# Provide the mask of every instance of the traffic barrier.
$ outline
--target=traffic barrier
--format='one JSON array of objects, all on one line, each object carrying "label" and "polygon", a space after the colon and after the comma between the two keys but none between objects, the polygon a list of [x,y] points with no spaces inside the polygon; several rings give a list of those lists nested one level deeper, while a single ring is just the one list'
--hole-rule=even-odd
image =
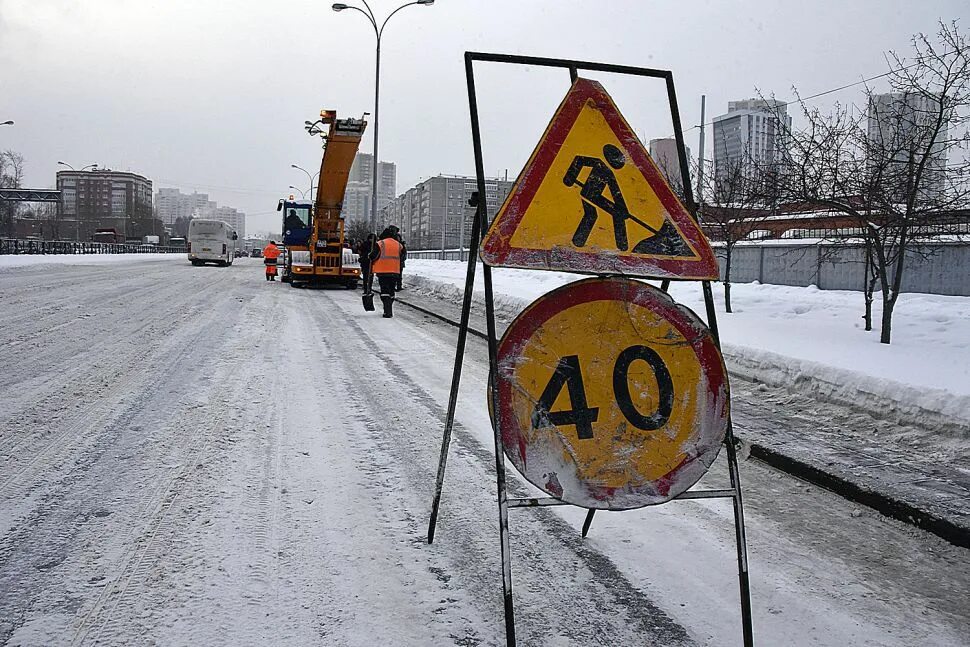
[{"label": "traffic barrier", "polygon": [[164,253],[187,253],[185,246],[168,246],[150,245],[139,243],[114,243],[71,241],[52,241],[29,239],[0,238],[0,255],[33,254],[48,255],[149,253],[159,254]]}]

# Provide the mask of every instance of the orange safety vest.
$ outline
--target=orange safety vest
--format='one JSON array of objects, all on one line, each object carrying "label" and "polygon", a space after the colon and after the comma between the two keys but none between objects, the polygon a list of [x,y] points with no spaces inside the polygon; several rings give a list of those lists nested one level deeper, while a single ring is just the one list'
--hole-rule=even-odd
[{"label": "orange safety vest", "polygon": [[379,240],[377,244],[380,250],[380,256],[373,262],[372,271],[375,274],[401,274],[401,244],[396,240],[391,238]]},{"label": "orange safety vest", "polygon": [[276,259],[280,256],[280,251],[278,247],[270,244],[265,247],[263,251],[263,257],[270,259]]}]

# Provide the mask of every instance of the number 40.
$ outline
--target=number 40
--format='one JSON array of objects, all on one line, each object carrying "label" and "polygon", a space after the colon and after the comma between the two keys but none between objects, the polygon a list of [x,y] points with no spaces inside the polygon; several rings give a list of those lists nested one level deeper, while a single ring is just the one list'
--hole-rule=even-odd
[{"label": "number 40", "polygon": [[[623,350],[618,356],[613,369],[613,392],[619,409],[631,424],[642,430],[655,430],[666,424],[672,412],[674,395],[670,373],[660,356],[650,348],[642,345],[634,345]],[[578,356],[570,355],[562,357],[533,410],[532,419],[533,427],[576,425],[579,440],[593,438],[592,423],[598,420],[599,407],[589,407]],[[633,403],[630,392],[628,376],[631,365],[638,360],[646,362],[652,370],[657,381],[659,392],[657,410],[645,416]],[[569,409],[552,412],[552,407],[565,386],[567,390],[570,404]]]}]

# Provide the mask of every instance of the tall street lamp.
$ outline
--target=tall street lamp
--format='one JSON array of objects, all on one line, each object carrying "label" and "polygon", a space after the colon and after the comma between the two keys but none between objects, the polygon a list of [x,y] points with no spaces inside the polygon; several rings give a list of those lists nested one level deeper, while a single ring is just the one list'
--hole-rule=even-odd
[{"label": "tall street lamp", "polygon": [[[79,229],[80,213],[77,206],[77,199],[75,194],[75,213],[76,235],[76,241],[80,243]],[[84,166],[79,171],[69,164],[63,161],[57,161],[57,164],[65,166],[76,172],[82,172],[89,168],[96,169],[97,163]]]},{"label": "tall street lamp", "polygon": [[[308,177],[310,184],[309,191],[311,194],[311,200],[312,198],[313,186],[313,182],[315,178],[319,175],[319,173],[311,175],[309,171],[295,164],[291,164],[291,168],[297,169],[305,173]],[[304,192],[304,197],[306,195]]]},{"label": "tall street lamp", "polygon": [[371,221],[371,228],[376,230],[377,224],[378,203],[377,199],[378,189],[379,102],[380,62],[381,38],[385,27],[390,18],[405,7],[416,5],[422,5],[429,6],[434,4],[434,0],[416,0],[405,4],[392,11],[379,27],[375,16],[366,0],[361,0],[365,7],[366,11],[356,6],[340,3],[333,4],[332,9],[337,12],[347,9],[355,10],[363,14],[373,26],[376,38],[375,88],[374,111],[374,147],[372,167],[373,184],[372,188]]}]

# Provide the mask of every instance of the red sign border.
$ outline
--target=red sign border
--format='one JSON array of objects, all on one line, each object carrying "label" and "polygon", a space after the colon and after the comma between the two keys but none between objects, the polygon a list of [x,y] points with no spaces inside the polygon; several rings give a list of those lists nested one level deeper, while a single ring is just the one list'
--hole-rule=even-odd
[{"label": "red sign border", "polygon": [[[633,131],[601,84],[594,80],[578,78],[567,93],[508,197],[490,227],[482,244],[480,257],[487,265],[584,273],[612,273],[653,278],[704,280],[719,280],[719,270],[716,257],[699,227],[675,195]],[[509,241],[518,227],[585,104],[589,100],[595,101],[606,121],[638,169],[644,176],[669,214],[671,222],[699,258],[651,257],[576,251],[568,248],[542,249],[511,247]]]},{"label": "red sign border", "polygon": [[[499,366],[507,365],[506,353],[518,355],[518,350],[525,346],[539,328],[552,317],[574,306],[601,300],[611,300],[638,305],[664,317],[691,345],[699,361],[710,393],[715,396],[723,386],[725,435],[730,414],[730,391],[725,364],[709,328],[688,308],[676,304],[668,294],[649,284],[632,278],[616,277],[598,277],[585,279],[562,286],[540,297],[519,314],[505,332],[497,347],[497,362]],[[506,456],[531,483],[550,494],[543,483],[538,483],[528,478],[525,469],[525,446],[512,405],[513,384],[498,370],[498,415],[492,421],[499,427]],[[656,489],[669,497],[662,501],[648,502],[632,508],[607,507],[607,509],[633,509],[666,502],[693,486],[696,481],[670,494],[669,488],[680,472],[694,461],[686,459],[667,474],[652,482]],[[587,484],[589,497],[599,500],[608,500],[618,488],[592,486]],[[711,459],[712,464],[724,443],[721,438]]]}]

